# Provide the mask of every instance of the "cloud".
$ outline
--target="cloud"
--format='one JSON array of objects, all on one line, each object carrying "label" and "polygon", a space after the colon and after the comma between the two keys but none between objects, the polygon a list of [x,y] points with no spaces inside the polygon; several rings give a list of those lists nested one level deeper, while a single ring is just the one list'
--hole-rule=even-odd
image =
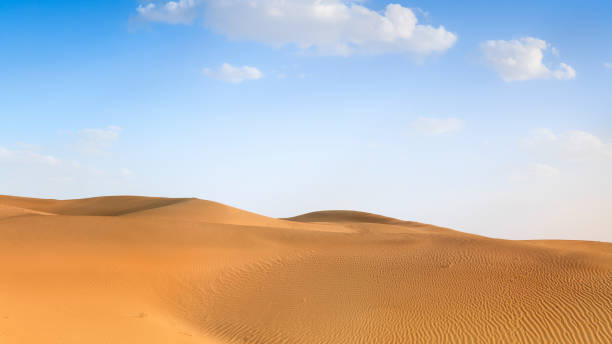
[{"label": "cloud", "polygon": [[4,147],[0,147],[0,164],[38,164],[52,166],[57,166],[61,164],[61,160],[51,155],[43,154],[34,151],[26,150],[10,150]]},{"label": "cloud", "polygon": [[590,133],[584,131],[576,130],[558,134],[549,129],[541,128],[533,131],[531,135],[522,141],[527,146],[542,151],[548,155],[555,155],[573,161],[581,161],[590,158],[612,158],[612,143],[606,143],[598,137]]},{"label": "cloud", "polygon": [[[14,146],[0,146],[0,188],[5,194],[43,195],[63,198],[91,194],[107,193],[111,190],[119,190],[115,193],[127,192],[121,188],[132,187],[138,183],[126,183],[134,178],[135,174],[126,166],[118,165],[118,161],[111,156],[100,159],[96,157],[82,164],[68,157],[61,159],[42,150],[44,145],[18,143]],[[93,131],[103,137],[114,136],[107,133],[98,133],[98,129]],[[111,127],[101,132],[112,132],[119,129]],[[92,131],[86,130],[88,137]]]},{"label": "cloud", "polygon": [[604,67],[608,69],[612,69],[612,63],[608,62],[604,62],[603,65]]},{"label": "cloud", "polygon": [[527,176],[531,177],[540,178],[551,178],[556,177],[560,175],[560,171],[556,168],[547,164],[539,163],[534,163],[529,165],[526,171]]},{"label": "cloud", "polygon": [[559,181],[559,177],[561,176],[561,171],[557,168],[545,163],[532,163],[521,167],[515,170],[510,176],[510,181],[519,182],[525,182],[529,183],[533,182],[538,183],[549,181]]},{"label": "cloud", "polygon": [[424,117],[422,116],[412,123],[413,128],[423,133],[431,135],[435,135],[444,134],[448,133],[455,132],[462,130],[464,126],[464,122],[457,118],[442,118]]},{"label": "cloud", "polygon": [[531,145],[536,144],[543,142],[547,142],[554,141],[558,139],[558,136],[551,130],[547,128],[540,128],[533,130],[530,136],[524,139],[524,142]]},{"label": "cloud", "polygon": [[566,148],[569,153],[575,156],[583,156],[597,154],[611,155],[610,145],[604,143],[601,139],[594,135],[583,131],[570,131],[566,136],[562,137],[565,141]]},{"label": "cloud", "polygon": [[205,68],[203,71],[204,75],[214,79],[222,81],[236,84],[241,83],[246,80],[255,80],[259,79],[263,77],[263,73],[258,70],[257,68],[248,66],[236,67],[231,65],[227,63],[223,63],[221,67],[217,70],[213,70],[209,68]]},{"label": "cloud", "polygon": [[197,18],[199,9],[198,6],[203,2],[198,0],[181,0],[177,1],[169,1],[163,4],[150,3],[139,5],[136,10],[141,17],[152,22],[163,22],[171,24],[190,24]]},{"label": "cloud", "polygon": [[121,128],[116,126],[109,126],[105,129],[83,129],[78,134],[79,138],[76,144],[78,150],[87,154],[100,154],[106,152],[118,138]]},{"label": "cloud", "polygon": [[535,163],[530,165],[529,165],[528,169],[529,175],[540,178],[550,178],[558,176],[561,172],[556,168],[546,164],[540,163]]},{"label": "cloud", "polygon": [[557,69],[552,70],[543,63],[544,53],[550,49],[553,55],[558,54],[557,50],[552,48],[548,43],[543,40],[531,37],[525,37],[518,40],[505,41],[503,40],[492,40],[484,42],[481,46],[485,60],[505,81],[520,81],[536,79],[543,79],[552,78],[562,80],[567,80],[575,78],[576,74],[575,70],[569,65],[565,63],[560,63]]},{"label": "cloud", "polygon": [[148,20],[174,24],[179,23],[191,23],[198,14],[197,9],[203,6],[203,18],[208,27],[233,39],[242,39],[260,42],[275,46],[293,44],[304,50],[311,49],[321,54],[332,55],[349,55],[355,53],[370,53],[409,52],[421,55],[443,52],[452,47],[457,40],[457,34],[448,31],[442,26],[435,27],[430,25],[419,24],[418,19],[413,10],[397,4],[388,4],[381,13],[358,4],[362,1],[326,0],[294,0],[290,1],[270,0],[230,0],[188,1],[184,0],[177,3],[172,1],[161,5],[150,3],[139,6],[137,10],[140,16]]}]

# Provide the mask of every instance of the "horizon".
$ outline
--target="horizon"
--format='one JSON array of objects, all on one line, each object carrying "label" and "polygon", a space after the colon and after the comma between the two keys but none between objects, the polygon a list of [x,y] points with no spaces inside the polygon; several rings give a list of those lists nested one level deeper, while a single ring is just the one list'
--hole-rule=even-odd
[{"label": "horizon", "polygon": [[[322,214],[330,212],[346,212],[350,213],[354,216],[361,213],[362,214],[373,215],[388,219],[397,220],[404,222],[415,222],[410,219],[397,218],[378,213],[373,213],[351,209],[323,209],[302,213],[295,214],[285,217],[270,217],[265,214],[254,212],[247,209],[243,209],[232,206],[234,205],[219,202],[212,200],[195,197],[173,198],[152,196],[130,195],[103,195],[83,198],[63,199],[39,198],[34,198],[32,199],[61,201],[80,200],[84,200],[100,198],[108,198],[113,197],[120,198],[124,197],[149,198],[163,198],[173,200],[182,200],[186,201],[191,200],[195,200],[216,203],[226,207],[234,208],[241,211],[245,211],[256,215],[283,220],[293,220],[294,218],[301,217],[308,215],[318,214]],[[566,239],[559,239],[551,238],[547,240],[572,240],[589,242],[588,241],[607,243],[606,241],[592,240]],[[445,228],[447,227],[436,225],[436,224],[416,222],[419,224],[436,227]],[[0,197],[4,196],[31,199],[28,197],[14,195],[0,195]],[[511,240],[526,240],[524,239],[508,239]],[[449,228],[455,231],[458,229]],[[490,237],[494,239],[500,239],[498,238]],[[539,239],[545,241],[548,239]],[[162,205],[159,207],[163,207],[166,205]]]},{"label": "horizon", "polygon": [[[0,195],[0,197],[11,197],[29,199],[40,200],[63,201],[87,200],[91,199],[108,198],[114,197],[115,198],[129,198],[133,197],[138,198],[161,198],[171,200],[197,200],[216,203],[229,207],[238,209],[244,211],[263,216],[270,217],[265,214],[261,214],[250,211],[247,209],[242,209],[235,207],[230,204],[221,203],[213,200],[194,197],[171,198],[171,197],[146,196],[140,195],[105,195],[81,198],[56,199],[52,198],[34,198],[15,195]],[[383,214],[376,214],[363,211],[348,209],[323,209],[306,213],[299,213],[289,217],[277,218],[275,219],[286,219],[314,213],[333,212],[342,212],[361,213],[380,216],[386,218],[394,219],[409,222],[409,220],[398,218],[398,219],[387,216]],[[433,225],[432,223],[427,225]]]},{"label": "horizon", "polygon": [[199,0],[143,1],[91,2],[35,1],[8,2],[0,5],[0,72],[0,194],[39,198],[70,199],[122,194],[210,200],[278,219],[332,208],[359,211],[444,227],[489,237],[509,239],[562,239],[612,242],[612,99],[609,95],[612,82],[612,4],[608,1],[462,4],[451,1],[297,0],[292,2]]}]

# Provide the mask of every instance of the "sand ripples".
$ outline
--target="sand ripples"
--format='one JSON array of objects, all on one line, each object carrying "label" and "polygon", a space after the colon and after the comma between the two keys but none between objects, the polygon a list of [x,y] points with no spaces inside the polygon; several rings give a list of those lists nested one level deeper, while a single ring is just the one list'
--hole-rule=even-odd
[{"label": "sand ripples", "polygon": [[497,240],[370,214],[341,211],[318,212],[282,221],[201,200],[119,197],[64,201],[0,197],[0,343],[58,342],[67,343],[132,343],[139,340],[154,343],[370,344],[383,343],[612,343],[612,244],[582,242]]}]

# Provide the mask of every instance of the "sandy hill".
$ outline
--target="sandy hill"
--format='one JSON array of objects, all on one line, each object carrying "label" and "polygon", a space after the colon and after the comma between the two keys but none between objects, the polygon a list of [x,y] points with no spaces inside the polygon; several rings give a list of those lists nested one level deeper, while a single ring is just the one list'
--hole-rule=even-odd
[{"label": "sandy hill", "polygon": [[13,217],[31,215],[53,215],[48,213],[47,213],[30,209],[23,208],[14,206],[0,204],[0,220]]},{"label": "sandy hill", "polygon": [[129,196],[110,196],[71,200],[38,199],[10,196],[0,196],[0,204],[36,211],[44,212],[57,215],[92,216],[117,216],[150,209],[167,206],[173,204],[187,201],[191,199],[149,197]]},{"label": "sandy hill", "polygon": [[101,197],[78,200],[43,200],[0,195],[0,343],[368,343],[612,343],[612,243],[569,241],[512,241],[487,238],[423,224],[366,213],[349,211],[321,211],[284,219],[274,219],[210,201],[127,196]]},{"label": "sandy hill", "polygon": [[374,223],[398,225],[407,224],[414,224],[414,222],[403,221],[393,218],[370,213],[364,212],[344,210],[329,210],[327,211],[318,211],[305,214],[289,218],[287,220],[302,222],[351,222]]},{"label": "sandy hill", "polygon": [[285,227],[290,228],[299,227],[301,225],[279,219],[264,216],[215,202],[211,201],[196,199],[189,199],[189,200],[178,202],[162,207],[154,207],[140,211],[131,213],[126,215],[136,218],[151,218],[168,219],[188,221],[195,221],[211,223],[251,226],[276,227]]},{"label": "sandy hill", "polygon": [[[153,219],[179,221],[200,222],[254,226],[290,228],[306,228],[302,224],[281,219],[271,218],[215,202],[193,198],[171,198],[128,196],[109,196],[69,200],[40,199],[11,196],[0,196],[0,218],[17,215],[32,214],[83,216],[126,216],[149,220]],[[333,226],[325,227],[332,230]]]}]

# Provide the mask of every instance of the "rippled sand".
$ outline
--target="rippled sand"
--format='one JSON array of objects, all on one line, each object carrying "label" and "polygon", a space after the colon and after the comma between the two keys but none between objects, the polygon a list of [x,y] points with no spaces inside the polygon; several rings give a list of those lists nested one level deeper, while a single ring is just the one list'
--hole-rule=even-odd
[{"label": "rippled sand", "polygon": [[394,343],[612,343],[612,243],[569,241],[513,241],[492,239],[428,225],[357,212],[339,211],[318,212],[287,219],[273,219],[205,200],[132,197],[109,197],[62,201],[0,196],[0,343]]}]

